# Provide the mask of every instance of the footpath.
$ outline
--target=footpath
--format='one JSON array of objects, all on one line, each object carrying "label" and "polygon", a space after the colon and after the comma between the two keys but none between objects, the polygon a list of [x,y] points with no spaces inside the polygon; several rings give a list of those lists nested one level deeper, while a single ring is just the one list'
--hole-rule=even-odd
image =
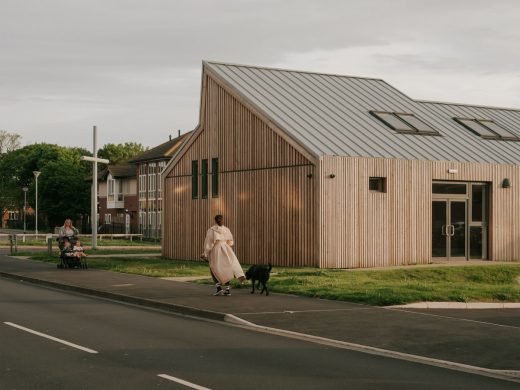
[{"label": "footpath", "polygon": [[226,322],[264,332],[302,339],[335,347],[375,354],[511,380],[520,380],[520,309],[456,310],[442,309],[386,308],[343,302],[272,293],[268,296],[250,293],[250,285],[232,290],[231,296],[213,296],[213,286],[99,270],[59,269],[53,264],[0,255],[0,277],[53,287],[206,319]]}]

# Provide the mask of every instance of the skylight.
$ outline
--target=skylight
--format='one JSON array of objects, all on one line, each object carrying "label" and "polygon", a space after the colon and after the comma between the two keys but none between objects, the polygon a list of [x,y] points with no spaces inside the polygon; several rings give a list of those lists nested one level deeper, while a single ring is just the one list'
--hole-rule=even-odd
[{"label": "skylight", "polygon": [[411,113],[382,112],[378,111],[370,111],[371,116],[372,115],[394,130],[400,133],[428,135],[439,135],[438,131],[434,129],[428,124]]},{"label": "skylight", "polygon": [[486,139],[508,140],[519,141],[520,138],[507,130],[492,120],[488,119],[459,118],[458,118],[452,118],[457,122],[476,134]]}]

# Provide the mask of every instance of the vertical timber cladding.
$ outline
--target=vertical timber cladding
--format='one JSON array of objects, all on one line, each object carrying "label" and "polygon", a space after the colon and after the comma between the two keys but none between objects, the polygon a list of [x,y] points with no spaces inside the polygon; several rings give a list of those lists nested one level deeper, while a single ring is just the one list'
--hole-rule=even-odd
[{"label": "vertical timber cladding", "polygon": [[[197,138],[169,173],[165,181],[167,201],[166,211],[168,222],[165,226],[164,245],[164,256],[177,259],[198,259],[207,228],[211,225],[215,214],[222,213],[235,238],[235,250],[242,263],[268,263],[286,266],[317,265],[316,205],[315,192],[317,187],[316,183],[315,166],[223,87],[209,76],[205,75],[205,89],[203,95],[203,109],[200,130]],[[200,199],[200,183],[199,188],[199,199],[192,199],[191,188],[191,164],[193,160],[211,159],[219,157],[219,197],[212,197],[210,171],[208,199]],[[199,161],[199,184],[201,179]]]},{"label": "vertical timber cladding", "polygon": [[[390,266],[405,264],[424,264],[431,261],[431,185],[433,180],[490,182],[490,260],[501,261],[520,261],[520,166],[436,161],[399,160],[395,159],[346,157],[325,157],[321,159],[320,212],[321,231],[320,267],[355,268]],[[368,188],[369,177],[385,177],[387,184],[386,193],[370,192]],[[504,177],[511,180],[511,188],[501,188]],[[449,174],[447,169],[457,169],[457,174]]]}]

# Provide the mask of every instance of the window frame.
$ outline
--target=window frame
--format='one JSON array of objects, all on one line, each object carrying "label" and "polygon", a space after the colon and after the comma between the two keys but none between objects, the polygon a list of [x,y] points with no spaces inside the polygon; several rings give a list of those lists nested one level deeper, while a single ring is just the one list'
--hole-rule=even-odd
[{"label": "window frame", "polygon": [[[374,117],[396,132],[402,134],[423,135],[442,136],[439,131],[434,128],[427,122],[413,113],[409,112],[398,112],[375,110],[370,110],[369,113]],[[407,126],[407,128],[399,128],[395,127],[392,123],[382,117],[382,115],[389,115],[400,122]],[[410,122],[408,122],[404,117],[408,117],[412,117],[430,130],[421,130]]]},{"label": "window frame", "polygon": [[[453,117],[452,119],[466,129],[484,139],[492,140],[511,141],[517,142],[520,141],[520,137],[507,129],[495,121],[491,119],[476,118],[462,117]],[[486,125],[486,123],[492,123],[505,133],[505,136],[499,133],[491,127]],[[479,126],[480,127],[490,134],[483,134],[477,130]],[[469,124],[464,122],[468,122],[475,123],[478,127],[474,127]]]}]

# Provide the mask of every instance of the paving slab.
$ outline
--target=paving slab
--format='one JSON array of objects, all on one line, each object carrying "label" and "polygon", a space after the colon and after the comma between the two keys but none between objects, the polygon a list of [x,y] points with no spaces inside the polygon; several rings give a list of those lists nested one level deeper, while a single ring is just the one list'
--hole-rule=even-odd
[{"label": "paving slab", "polygon": [[14,258],[0,255],[0,276],[17,278],[134,303],[157,307],[181,313],[220,320],[224,320],[228,314],[259,325],[347,342],[481,367],[502,370],[520,370],[520,309],[467,310],[459,309],[451,310],[391,308],[376,307],[346,302],[300,297],[286,294],[252,295],[249,288],[234,289],[230,297],[213,297],[213,286],[99,270],[59,269],[53,264]]}]

